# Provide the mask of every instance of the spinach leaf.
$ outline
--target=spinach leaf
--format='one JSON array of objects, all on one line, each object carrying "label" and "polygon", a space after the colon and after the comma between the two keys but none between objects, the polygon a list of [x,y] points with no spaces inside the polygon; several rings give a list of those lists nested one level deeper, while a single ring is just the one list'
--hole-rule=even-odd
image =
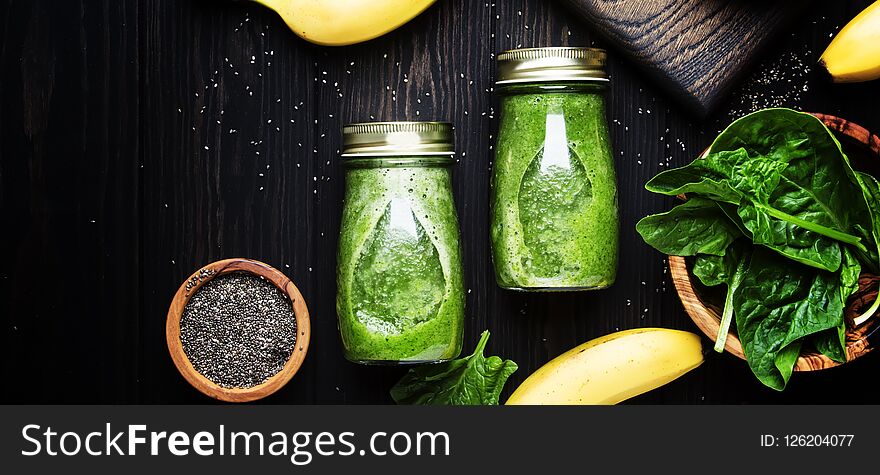
[{"label": "spinach leaf", "polygon": [[735,311],[735,306],[733,302],[733,297],[742,281],[750,260],[752,246],[742,240],[737,240],[727,251],[724,256],[699,255],[695,260],[692,271],[705,285],[712,286],[723,284],[727,284],[727,292],[721,317],[719,328],[714,347],[715,351],[720,353],[724,351],[728,334]]},{"label": "spinach leaf", "polygon": [[741,234],[739,230],[724,214],[717,204],[711,200],[699,197],[694,197],[664,213],[647,216],[637,223],[636,228],[645,242],[662,252],[670,255],[691,256],[698,254],[724,255],[727,248]]},{"label": "spinach leaf", "polygon": [[850,250],[844,249],[844,259],[840,274],[840,294],[843,301],[846,302],[852,294],[858,290],[858,282],[861,272],[861,265]]},{"label": "spinach leaf", "polygon": [[[856,176],[862,191],[871,216],[872,224],[870,231],[864,231],[869,238],[873,243],[875,247],[870,250],[877,249],[877,256],[880,256],[880,182],[872,176],[861,172],[857,172]],[[856,325],[860,324],[875,314],[880,306],[880,298],[874,300],[874,302],[869,309],[855,319]],[[880,260],[876,256],[872,256],[873,260],[869,260],[867,264],[868,269],[875,274],[880,272]]]},{"label": "spinach leaf", "polygon": [[[846,348],[845,339],[846,325],[844,320],[837,327],[825,330],[815,335],[813,339],[813,344],[817,350],[831,359],[837,362],[842,363],[846,361]],[[845,305],[850,296],[858,289],[858,281],[861,270],[861,266],[850,250],[844,249],[844,259],[839,276],[839,282],[840,296]]]},{"label": "spinach leaf", "polygon": [[739,205],[741,198],[740,193],[731,186],[729,182],[732,166],[738,159],[737,154],[740,152],[721,152],[703,158],[699,158],[684,167],[669,170],[659,173],[646,183],[645,188],[649,191],[670,196],[685,194],[694,194],[720,202],[726,202]]},{"label": "spinach leaf", "polygon": [[847,361],[845,342],[845,326],[828,329],[814,335],[812,339],[813,346],[822,354],[834,361],[839,363],[843,363]]},{"label": "spinach leaf", "polygon": [[841,266],[841,250],[840,243],[832,239],[818,235],[814,232],[798,226],[789,221],[776,219],[752,206],[748,206],[737,209],[741,221],[747,227],[754,243],[765,246],[794,261],[809,266],[830,271],[835,271]]},{"label": "spinach leaf", "polygon": [[861,172],[856,172],[856,177],[866,202],[871,220],[871,228],[860,230],[866,239],[872,243],[872,247],[868,249],[872,255],[870,257],[870,262],[875,264],[868,267],[875,274],[880,273],[880,182],[871,175]]},{"label": "spinach leaf", "polygon": [[858,227],[866,229],[870,226],[870,218],[857,184],[856,177],[838,142],[821,121],[812,115],[785,109],[767,109],[749,115],[734,122],[717,137],[710,148],[710,153],[741,150],[740,160],[732,167],[731,186],[743,194],[749,205],[740,207],[739,213],[746,227],[752,231],[755,243],[766,245],[778,251],[783,244],[792,243],[799,252],[781,252],[786,256],[802,263],[827,270],[836,270],[840,262],[838,243],[828,242],[828,238],[866,250],[857,232]]},{"label": "spinach leaf", "polygon": [[517,370],[517,364],[510,360],[503,360],[496,356],[484,358],[484,350],[489,337],[489,332],[484,330],[473,355],[443,363],[417,367],[409,370],[404,376],[390,391],[392,398],[399,404],[438,405],[497,405],[500,393],[509,376]]},{"label": "spinach leaf", "polygon": [[752,240],[752,233],[745,226],[737,211],[737,206],[726,202],[715,202],[719,207],[730,220],[735,224],[742,234]]},{"label": "spinach leaf", "polygon": [[764,245],[795,261],[821,269],[835,271],[841,264],[841,242],[853,246],[862,252],[868,251],[858,230],[871,228],[867,207],[856,182],[856,177],[838,143],[821,121],[810,115],[786,109],[766,109],[737,120],[721,133],[712,145],[709,154],[682,168],[661,173],[648,182],[646,189],[664,194],[690,193],[736,206],[739,219],[733,222],[743,226],[756,244]]},{"label": "spinach leaf", "polygon": [[724,256],[720,256],[701,254],[695,257],[692,267],[692,272],[705,286],[717,286],[726,283],[730,277],[728,264]]},{"label": "spinach leaf", "polygon": [[766,385],[780,391],[785,387],[791,375],[805,337],[831,329],[837,329],[843,325],[844,298],[841,289],[841,275],[804,266],[794,263],[760,246],[756,246],[739,287],[733,296],[738,334],[748,363],[756,377]]},{"label": "spinach leaf", "polygon": [[[809,345],[836,361],[846,361],[844,305],[857,288],[859,274],[864,268],[875,273],[880,267],[880,183],[871,176],[854,171],[836,139],[819,120],[809,115],[786,109],[766,109],[737,120],[717,137],[707,154],[684,167],[660,173],[645,185],[648,190],[667,195],[687,194],[693,202],[690,207],[679,206],[668,213],[651,216],[639,222],[637,228],[649,244],[669,254],[695,254],[691,272],[707,286],[727,284],[727,295],[715,349],[722,349],[730,322],[734,320],[748,363],[758,379],[771,388],[784,390],[803,345]],[[878,310],[879,300],[856,321],[863,320]]]},{"label": "spinach leaf", "polygon": [[813,115],[785,108],[768,108],[744,116],[731,123],[727,128],[718,135],[710,147],[709,154],[721,151],[743,149],[751,156],[762,156],[778,162],[788,163],[794,161],[824,157],[835,157],[843,153],[839,143],[823,123]]},{"label": "spinach leaf", "polygon": [[[685,167],[662,172],[646,183],[646,190],[668,195],[687,193],[716,201],[732,222],[738,226],[743,234],[752,238],[754,242],[768,247],[793,260],[822,269],[835,270],[840,264],[839,242],[799,225],[809,226],[853,242],[858,242],[858,238],[806,223],[798,218],[773,209],[768,205],[756,206],[754,199],[769,198],[782,179],[783,164],[772,162],[761,157],[750,157],[744,148],[731,151],[720,151],[695,160]],[[753,231],[757,229],[757,237]]]}]

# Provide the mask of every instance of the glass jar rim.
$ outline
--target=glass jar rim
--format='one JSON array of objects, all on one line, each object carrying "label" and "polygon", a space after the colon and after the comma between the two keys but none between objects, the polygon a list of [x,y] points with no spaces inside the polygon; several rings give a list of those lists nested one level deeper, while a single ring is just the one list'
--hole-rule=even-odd
[{"label": "glass jar rim", "polygon": [[358,156],[398,156],[411,155],[415,156],[448,155],[454,154],[453,145],[453,125],[448,122],[424,121],[397,121],[395,122],[373,122],[348,124],[343,127],[343,157]]},{"label": "glass jar rim", "polygon": [[545,84],[549,85],[556,84],[584,84],[607,85],[610,83],[610,79],[606,78],[544,78],[538,79],[524,78],[499,81],[496,81],[496,86],[523,85],[533,85]]},{"label": "glass jar rim", "polygon": [[589,93],[591,88],[593,93],[604,93],[608,86],[607,82],[566,81],[540,81],[538,82],[519,82],[504,84],[500,84],[496,86],[496,92],[502,95],[514,95],[520,93],[528,94],[529,93],[535,94],[561,92],[574,93]]},{"label": "glass jar rim", "polygon": [[456,163],[455,157],[449,154],[419,155],[407,154],[409,155],[348,155],[343,162],[346,167],[355,168],[369,168],[374,167],[391,168],[413,166],[446,166]]},{"label": "glass jar rim", "polygon": [[609,82],[605,68],[607,55],[604,49],[589,47],[539,47],[537,48],[523,48],[506,51],[497,56],[497,85],[520,83],[574,81],[572,82]]}]

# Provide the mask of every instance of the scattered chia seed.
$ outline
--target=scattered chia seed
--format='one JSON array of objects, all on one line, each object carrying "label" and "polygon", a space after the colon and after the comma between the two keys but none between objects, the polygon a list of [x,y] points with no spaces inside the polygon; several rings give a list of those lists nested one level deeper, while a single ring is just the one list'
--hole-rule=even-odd
[{"label": "scattered chia seed", "polygon": [[761,109],[772,107],[786,107],[799,109],[803,98],[810,88],[809,80],[811,71],[811,66],[815,61],[812,52],[806,45],[795,51],[786,51],[776,57],[766,59],[759,64],[755,71],[732,96],[728,113],[729,118],[733,120]]},{"label": "scattered chia seed", "polygon": [[271,283],[262,278],[242,273],[233,273],[219,276],[206,283],[195,292],[186,305],[180,320],[180,333],[183,350],[195,369],[205,377],[224,388],[248,388],[263,383],[282,369],[292,353],[295,346],[297,334],[295,316],[289,298]]}]

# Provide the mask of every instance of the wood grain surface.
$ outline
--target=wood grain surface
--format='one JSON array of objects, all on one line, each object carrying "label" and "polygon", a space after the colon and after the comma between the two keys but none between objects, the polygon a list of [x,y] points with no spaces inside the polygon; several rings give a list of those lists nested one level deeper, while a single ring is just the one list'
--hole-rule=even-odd
[{"label": "wood grain surface", "polygon": [[[543,45],[607,45],[560,2],[540,0],[442,0],[400,30],[365,44],[335,49],[314,46],[297,38],[274,13],[249,2],[148,0],[48,1],[4,0],[0,2],[0,215],[3,219],[0,300],[3,342],[2,375],[19,389],[3,392],[3,402],[49,402],[208,403],[177,372],[165,346],[165,316],[179,283],[206,264],[227,257],[247,257],[266,262],[292,278],[308,302],[313,329],[308,357],[294,379],[265,403],[392,403],[387,391],[405,369],[362,367],[344,361],[337,332],[335,309],[335,256],[344,185],[338,156],[342,123],[367,120],[430,119],[454,121],[459,162],[454,167],[454,193],[461,224],[467,298],[464,352],[470,351],[483,329],[492,331],[486,354],[498,354],[520,363],[501,399],[541,364],[579,343],[619,329],[658,326],[697,331],[675,294],[664,257],[644,244],[633,229],[639,217],[670,208],[671,199],[644,192],[644,182],[659,171],[688,163],[754,94],[776,95],[782,85],[746,79],[712,117],[699,122],[612,48],[608,110],[620,189],[621,255],[618,282],[606,291],[570,294],[526,294],[501,291],[494,282],[488,239],[488,188],[497,120],[497,100],[492,91],[495,53],[517,47]],[[762,387],[742,361],[730,355],[714,355],[701,367],[667,386],[636,398],[631,403],[759,403],[878,402],[872,379],[880,364],[876,352],[843,367],[794,377],[783,394]],[[793,51],[809,63],[816,59],[834,31],[869,2],[826,2],[798,21],[762,56],[758,70],[771,70],[774,58]],[[880,84],[832,85],[814,81],[788,105],[848,118],[873,130],[880,130],[880,115],[867,98],[878,98]]]},{"label": "wood grain surface", "polygon": [[757,53],[779,33],[780,27],[808,2],[780,1],[724,0],[565,0],[577,11],[605,38],[622,53],[654,78],[676,98],[703,117],[716,107],[756,58]]}]

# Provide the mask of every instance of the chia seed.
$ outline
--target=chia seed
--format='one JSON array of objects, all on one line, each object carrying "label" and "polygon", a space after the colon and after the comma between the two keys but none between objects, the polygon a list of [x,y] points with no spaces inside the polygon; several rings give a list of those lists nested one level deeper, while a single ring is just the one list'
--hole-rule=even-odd
[{"label": "chia seed", "polygon": [[180,320],[180,336],[184,352],[196,371],[223,388],[248,388],[263,383],[281,370],[291,355],[295,346],[297,334],[295,316],[289,298],[275,286],[263,278],[242,273],[233,273],[218,276],[206,283],[195,292],[186,305]]},{"label": "chia seed", "polygon": [[776,107],[787,107],[795,109],[799,109],[804,98],[810,90],[811,65],[816,61],[810,48],[805,46],[784,52],[779,56],[766,59],[759,64],[756,69],[732,95],[728,115],[731,121],[748,114],[765,108]]}]

